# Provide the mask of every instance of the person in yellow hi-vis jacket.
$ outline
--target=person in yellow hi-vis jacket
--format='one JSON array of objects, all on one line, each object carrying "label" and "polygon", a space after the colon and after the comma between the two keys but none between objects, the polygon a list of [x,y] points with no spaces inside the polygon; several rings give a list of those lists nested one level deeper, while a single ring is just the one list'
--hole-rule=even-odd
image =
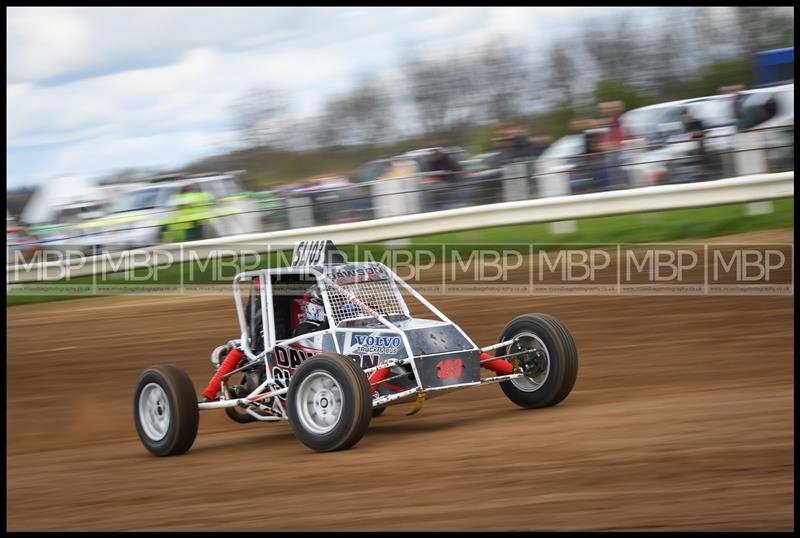
[{"label": "person in yellow hi-vis jacket", "polygon": [[214,206],[214,200],[212,196],[202,191],[197,184],[191,184],[184,187],[179,194],[172,197],[171,204],[176,208],[163,223],[162,241],[167,242],[182,242],[203,239],[203,223],[215,217]]}]

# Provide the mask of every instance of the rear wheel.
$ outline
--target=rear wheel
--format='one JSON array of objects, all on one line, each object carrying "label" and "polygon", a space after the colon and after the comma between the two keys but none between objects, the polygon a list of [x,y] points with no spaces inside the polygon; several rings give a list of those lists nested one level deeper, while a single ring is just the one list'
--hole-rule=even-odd
[{"label": "rear wheel", "polygon": [[149,368],[140,377],[135,390],[133,406],[135,424],[139,437],[146,448],[155,456],[167,456],[185,453],[192,445],[196,436],[199,420],[199,410],[197,405],[196,394],[191,380],[186,372],[171,365],[160,365]]},{"label": "rear wheel", "polygon": [[287,395],[289,421],[297,438],[308,447],[321,452],[340,450],[350,448],[360,440],[368,428],[372,415],[372,398],[369,383],[363,371],[353,360],[339,354],[320,354],[303,362],[297,369],[292,377]]},{"label": "rear wheel", "polygon": [[[223,382],[223,386],[227,387],[229,398],[233,399],[246,397],[255,387],[258,383],[250,378],[250,374],[246,372],[234,375]],[[257,419],[245,411],[238,407],[226,407],[224,409],[227,416],[232,420],[238,423],[245,424],[257,421]],[[212,364],[218,369],[230,351],[229,347],[227,345],[217,347],[212,353]],[[247,360],[244,356],[235,368],[239,368]]]},{"label": "rear wheel", "polygon": [[[253,383],[248,383],[247,374],[239,374],[240,379],[233,381],[230,389],[229,395],[231,399],[246,397],[253,390],[248,390]],[[235,407],[228,407],[224,408],[226,415],[235,422],[242,424],[247,424],[259,420],[242,409],[237,406]]]},{"label": "rear wheel", "polygon": [[519,358],[527,375],[499,383],[501,388],[508,398],[517,405],[530,409],[554,406],[566,398],[573,387],[576,380],[578,368],[578,356],[574,341],[567,327],[554,317],[544,314],[526,314],[513,319],[502,331],[499,342],[516,339],[515,343],[497,350],[496,355],[514,354]]}]

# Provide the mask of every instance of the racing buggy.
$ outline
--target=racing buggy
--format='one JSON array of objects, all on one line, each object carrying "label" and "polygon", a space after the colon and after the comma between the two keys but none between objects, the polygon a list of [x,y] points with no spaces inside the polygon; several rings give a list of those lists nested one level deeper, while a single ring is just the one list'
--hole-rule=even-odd
[{"label": "racing buggy", "polygon": [[[574,341],[567,327],[548,314],[527,314],[514,318],[501,331],[497,343],[479,348],[464,331],[382,263],[348,263],[330,241],[309,241],[296,244],[290,266],[239,273],[232,282],[241,336],[214,350],[210,360],[215,371],[200,402],[188,373],[172,365],[153,366],[142,373],[135,389],[133,407],[135,426],[143,445],[156,457],[186,453],[192,445],[197,433],[200,410],[223,409],[236,423],[288,421],[296,437],[311,449],[324,452],[350,448],[363,437],[372,419],[394,405],[413,404],[409,415],[418,412],[427,398],[459,389],[497,383],[512,402],[527,409],[554,406],[566,398],[575,383],[579,361]],[[482,378],[481,367],[493,374]]]}]

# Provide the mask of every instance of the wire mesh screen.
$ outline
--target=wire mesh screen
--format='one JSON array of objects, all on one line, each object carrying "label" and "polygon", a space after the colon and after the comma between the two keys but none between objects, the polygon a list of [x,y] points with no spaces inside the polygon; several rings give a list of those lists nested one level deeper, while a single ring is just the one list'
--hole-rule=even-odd
[{"label": "wire mesh screen", "polygon": [[368,317],[374,317],[378,314],[385,316],[408,313],[406,306],[401,296],[396,290],[394,283],[388,278],[357,282],[346,284],[337,284],[329,279],[327,280],[328,296],[332,310],[333,323],[337,325],[344,320]]}]

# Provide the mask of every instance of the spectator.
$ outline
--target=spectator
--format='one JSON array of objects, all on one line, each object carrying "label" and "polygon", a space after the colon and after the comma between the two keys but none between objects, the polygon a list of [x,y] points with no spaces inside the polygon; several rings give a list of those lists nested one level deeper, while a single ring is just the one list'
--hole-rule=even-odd
[{"label": "spectator", "polygon": [[691,139],[703,141],[704,137],[704,127],[702,121],[694,116],[688,108],[689,107],[683,107],[680,114],[681,123],[682,123],[685,131]]},{"label": "spectator", "polygon": [[621,122],[620,118],[625,110],[624,102],[620,101],[599,103],[598,107],[605,119],[604,123],[607,127],[602,145],[605,155],[605,168],[610,188],[622,188],[627,187],[627,178],[622,166],[622,160],[623,142],[629,137]]},{"label": "spectator", "polygon": [[683,107],[680,114],[680,119],[686,133],[691,139],[697,142],[697,151],[701,172],[701,177],[705,180],[705,170],[707,158],[705,148],[705,131],[703,123],[699,118],[694,117],[688,107]]},{"label": "spectator", "polygon": [[553,140],[550,135],[544,135],[540,136],[534,136],[527,138],[531,148],[530,151],[530,156],[534,159],[538,159],[539,156],[552,144]]},{"label": "spectator", "polygon": [[743,106],[746,96],[743,92],[745,88],[742,84],[737,84],[735,85],[724,86],[719,88],[719,92],[722,94],[732,95],[732,106],[735,124],[737,129],[741,128],[745,113]]},{"label": "spectator", "polygon": [[[430,167],[431,171],[456,172],[460,171],[461,169],[460,165],[451,157],[437,148],[432,153],[430,157],[431,161]],[[448,176],[452,174],[445,174]]]},{"label": "spectator", "polygon": [[445,209],[453,205],[459,206],[462,202],[461,197],[462,192],[457,189],[457,183],[461,176],[461,166],[453,157],[437,148],[429,155],[429,171],[437,173],[438,180],[430,195],[434,209]]}]

